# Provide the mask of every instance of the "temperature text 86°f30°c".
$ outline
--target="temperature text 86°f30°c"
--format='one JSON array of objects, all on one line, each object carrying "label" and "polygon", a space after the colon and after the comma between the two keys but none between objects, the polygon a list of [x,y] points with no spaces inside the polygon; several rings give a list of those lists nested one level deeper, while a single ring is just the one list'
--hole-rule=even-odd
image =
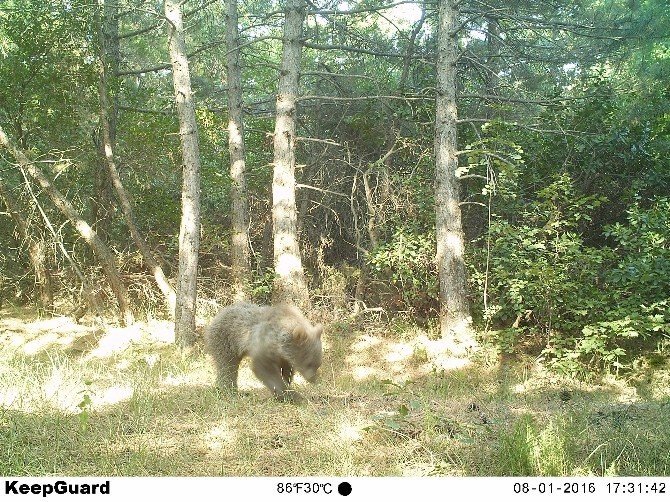
[{"label": "temperature text 86\u00b0f30\u00b0c", "polygon": [[310,482],[286,482],[286,483],[277,483],[277,492],[284,494],[316,494],[320,493],[325,494],[332,494],[332,484],[327,482],[326,483]]}]

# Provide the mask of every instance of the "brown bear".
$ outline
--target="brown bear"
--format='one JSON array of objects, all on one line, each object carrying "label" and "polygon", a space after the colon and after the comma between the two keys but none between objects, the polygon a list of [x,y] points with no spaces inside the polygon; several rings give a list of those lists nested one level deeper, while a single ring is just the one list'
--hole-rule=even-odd
[{"label": "brown bear", "polygon": [[312,325],[297,307],[290,305],[263,306],[245,302],[239,302],[224,308],[217,314],[205,329],[205,350],[212,356],[217,374],[217,387],[224,389],[237,389],[238,366],[245,356],[251,357],[251,370],[273,393],[278,400],[293,401],[300,398],[290,387],[294,370],[298,370],[310,383],[314,381],[322,361],[322,349],[321,336],[323,329],[322,324]]}]

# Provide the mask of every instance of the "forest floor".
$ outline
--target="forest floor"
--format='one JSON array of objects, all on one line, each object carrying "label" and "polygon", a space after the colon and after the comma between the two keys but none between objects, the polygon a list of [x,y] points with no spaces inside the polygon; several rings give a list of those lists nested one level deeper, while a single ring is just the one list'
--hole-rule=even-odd
[{"label": "forest floor", "polygon": [[550,374],[535,358],[525,357],[501,362],[494,349],[485,347],[469,359],[451,359],[440,355],[439,345],[418,327],[375,320],[351,322],[342,319],[327,323],[324,338],[324,361],[319,383],[311,386],[298,378],[296,385],[307,403],[296,405],[275,402],[245,365],[240,373],[240,396],[222,396],[213,388],[214,372],[200,345],[187,352],[171,344],[174,330],[168,321],[141,322],[125,329],[102,323],[81,326],[68,317],[38,318],[33,310],[0,309],[0,476],[360,476],[649,475],[670,475],[670,372],[667,366],[640,369],[634,374],[619,377],[608,375],[586,383]]}]

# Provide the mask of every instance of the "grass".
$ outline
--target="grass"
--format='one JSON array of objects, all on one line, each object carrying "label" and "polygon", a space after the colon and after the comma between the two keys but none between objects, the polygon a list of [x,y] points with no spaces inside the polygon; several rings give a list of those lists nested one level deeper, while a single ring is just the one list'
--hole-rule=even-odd
[{"label": "grass", "polygon": [[470,361],[441,358],[426,334],[413,327],[393,328],[381,323],[331,324],[325,335],[325,353],[321,382],[312,386],[299,381],[297,386],[309,402],[301,406],[277,403],[244,365],[240,377],[241,396],[220,395],[213,387],[214,375],[210,363],[199,347],[186,352],[170,344],[171,326],[163,322],[143,323],[125,329],[107,326],[87,327],[73,324],[69,318],[37,319],[29,311],[0,310],[0,476],[183,476],[491,476],[528,475],[551,476],[592,475],[668,476],[670,469],[670,405],[667,368],[661,365],[652,371],[622,378],[608,377],[586,384],[549,374],[531,358],[501,364],[493,349],[485,348]]}]

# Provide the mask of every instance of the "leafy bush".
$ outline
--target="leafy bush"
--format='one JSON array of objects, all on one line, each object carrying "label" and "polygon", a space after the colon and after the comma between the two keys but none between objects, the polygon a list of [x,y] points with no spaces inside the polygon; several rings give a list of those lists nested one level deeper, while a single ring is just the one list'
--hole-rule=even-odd
[{"label": "leafy bush", "polygon": [[275,278],[275,274],[274,270],[270,268],[266,268],[265,270],[252,270],[251,297],[262,303],[271,303],[272,288]]},{"label": "leafy bush", "polygon": [[491,242],[487,276],[485,266],[487,258],[485,249],[475,251],[475,268],[471,273],[471,281],[482,297],[486,288],[487,300],[487,311],[483,313],[484,319],[495,327],[510,327],[521,328],[530,324],[535,328],[534,332],[546,335],[555,330],[570,330],[589,316],[593,309],[600,306],[601,299],[599,294],[600,270],[603,263],[611,258],[607,253],[586,247],[577,230],[580,222],[589,220],[588,212],[599,205],[600,200],[592,197],[575,197],[568,178],[563,176],[538,193],[538,201],[528,204],[516,223],[498,220],[491,224],[488,237]]},{"label": "leafy bush", "polygon": [[368,256],[368,262],[373,276],[383,281],[388,281],[395,290],[407,309],[414,310],[424,310],[429,305],[436,301],[438,294],[438,287],[437,274],[434,262],[435,246],[435,238],[433,233],[422,233],[406,228],[399,228],[392,236],[390,240],[374,249]]},{"label": "leafy bush", "polygon": [[627,213],[628,225],[618,223],[605,227],[605,235],[617,241],[616,251],[620,258],[618,265],[608,275],[608,280],[628,301],[643,298],[659,301],[670,297],[670,198],[662,197],[653,201],[649,209],[643,209],[638,203],[629,209]]},{"label": "leafy bush", "polygon": [[626,306],[605,312],[603,316],[606,320],[601,320],[583,327],[579,336],[555,337],[553,345],[546,347],[543,354],[551,358],[554,368],[570,374],[582,373],[586,368],[603,367],[618,370],[627,366],[625,362],[645,349],[644,340],[656,340],[659,335],[670,335],[670,302],[666,300],[649,305]]},{"label": "leafy bush", "polygon": [[530,203],[514,223],[502,220],[495,221],[490,228],[490,255],[486,257],[486,250],[476,250],[471,280],[481,299],[486,292],[486,301],[480,311],[481,318],[492,328],[493,339],[506,351],[517,350],[522,341],[542,350],[544,356],[556,369],[572,374],[603,368],[618,370],[630,362],[630,358],[644,350],[644,341],[657,339],[662,334],[669,333],[670,278],[670,201],[665,198],[658,199],[646,210],[637,205],[628,211],[628,223],[606,227],[605,235],[617,244],[613,247],[594,248],[586,245],[579,231],[580,226],[591,221],[589,213],[600,205],[603,199],[576,196],[569,177],[561,176],[537,194],[537,201]]},{"label": "leafy bush", "polygon": [[604,272],[605,286],[608,293],[608,302],[598,321],[584,326],[581,332],[581,337],[571,349],[557,348],[551,351],[563,360],[560,364],[570,371],[575,371],[577,355],[587,356],[590,362],[619,369],[624,366],[622,362],[627,356],[642,352],[650,345],[655,348],[657,339],[670,335],[670,198],[659,198],[651,202],[650,208],[643,209],[638,202],[628,210],[628,221],[626,225],[618,223],[605,228],[605,235],[615,240],[617,261],[612,268]]}]

